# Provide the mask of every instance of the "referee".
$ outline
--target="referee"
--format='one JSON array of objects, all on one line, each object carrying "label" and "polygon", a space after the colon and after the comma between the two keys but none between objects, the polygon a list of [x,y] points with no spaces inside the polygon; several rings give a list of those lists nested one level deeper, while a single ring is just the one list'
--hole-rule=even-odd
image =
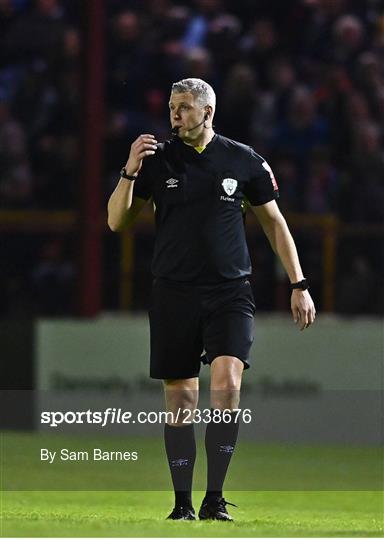
[{"label": "referee", "polygon": [[[253,338],[253,321],[255,306],[249,279],[252,270],[245,237],[243,210],[245,204],[254,211],[274,251],[279,257],[292,284],[291,308],[293,317],[303,331],[315,321],[315,308],[301,269],[294,241],[276,203],[279,188],[268,163],[250,147],[215,133],[212,127],[216,98],[213,88],[202,79],[188,78],[173,84],[169,104],[173,139],[159,144],[153,134],[142,134],[132,144],[128,160],[120,173],[120,180],[108,203],[108,223],[112,231],[120,231],[129,224],[150,200],[155,206],[156,238],[152,266],[154,278],[150,314],[151,349],[150,374],[152,378],[163,380],[167,410],[175,414],[174,422],[164,425],[165,445],[175,493],[175,506],[168,519],[195,520],[191,496],[192,478],[196,452],[193,421],[189,412],[197,408],[200,366],[202,362],[210,365],[211,383],[211,406],[216,418],[207,425],[205,441],[207,460],[207,490],[199,512],[199,518],[231,521],[222,492],[224,480],[236,443],[239,427],[234,410],[239,407],[242,370],[249,368],[249,353]],[[186,411],[184,415],[175,416],[178,410]]]}]

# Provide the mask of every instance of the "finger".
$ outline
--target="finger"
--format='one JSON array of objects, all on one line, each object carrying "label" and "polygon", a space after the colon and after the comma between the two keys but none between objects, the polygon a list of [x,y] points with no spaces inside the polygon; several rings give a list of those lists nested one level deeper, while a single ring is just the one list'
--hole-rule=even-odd
[{"label": "finger", "polygon": [[135,150],[139,150],[145,145],[149,145],[155,148],[157,148],[156,145],[157,141],[150,139],[142,139],[144,140],[139,140],[135,142],[132,146],[133,149]]},{"label": "finger", "polygon": [[141,139],[139,138],[151,138],[155,139],[155,136],[152,134],[142,134],[137,138]]},{"label": "finger", "polygon": [[144,155],[144,156],[149,154],[145,154],[145,152],[150,151],[154,154],[156,152],[157,148],[152,146],[153,145],[146,145],[141,148],[137,150],[136,151],[134,155],[135,155],[136,159],[141,159],[140,155],[141,156]]},{"label": "finger", "polygon": [[309,314],[312,321],[313,322],[315,320],[316,316],[316,310],[314,305],[313,303],[309,309]]},{"label": "finger", "polygon": [[156,152],[153,150],[145,150],[141,152],[137,156],[140,160],[147,156],[154,155]]},{"label": "finger", "polygon": [[302,310],[300,312],[300,318],[301,324],[300,329],[301,331],[308,327],[308,314],[306,311]]},{"label": "finger", "polygon": [[141,135],[132,143],[132,147],[136,147],[140,145],[143,142],[153,143],[157,143],[157,141],[154,137],[153,135],[147,134],[143,134],[145,135]]},{"label": "finger", "polygon": [[308,315],[308,323],[307,327],[308,327],[314,323],[314,319],[315,319],[313,312],[310,312]]},{"label": "finger", "polygon": [[141,145],[148,144],[155,146],[158,143],[154,140],[156,139],[143,139],[138,142],[137,146],[140,147]]},{"label": "finger", "polygon": [[305,329],[309,327],[311,325],[312,321],[311,314],[309,310],[306,313],[306,322]]},{"label": "finger", "polygon": [[149,149],[156,150],[157,150],[157,146],[155,144],[147,143],[142,143],[138,146],[137,150],[140,151],[138,152]]},{"label": "finger", "polygon": [[138,146],[140,146],[140,144],[157,144],[157,140],[155,139],[151,139],[145,138],[147,139],[142,139],[139,141],[138,142]]}]

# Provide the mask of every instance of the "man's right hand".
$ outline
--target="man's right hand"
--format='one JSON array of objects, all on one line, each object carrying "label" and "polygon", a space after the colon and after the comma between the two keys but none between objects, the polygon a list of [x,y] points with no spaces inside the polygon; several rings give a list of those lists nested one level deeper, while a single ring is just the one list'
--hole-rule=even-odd
[{"label": "man's right hand", "polygon": [[140,170],[142,166],[142,162],[145,157],[151,155],[155,154],[156,148],[157,150],[156,144],[157,142],[153,134],[142,134],[132,143],[128,160],[125,169],[126,167],[127,174],[132,175],[137,174]]}]

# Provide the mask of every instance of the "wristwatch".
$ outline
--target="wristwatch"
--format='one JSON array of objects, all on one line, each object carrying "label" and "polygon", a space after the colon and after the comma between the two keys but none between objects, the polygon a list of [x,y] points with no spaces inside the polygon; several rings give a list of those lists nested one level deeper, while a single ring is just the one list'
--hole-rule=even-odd
[{"label": "wristwatch", "polygon": [[298,289],[302,290],[306,290],[309,289],[309,286],[306,279],[304,277],[304,279],[298,282],[290,284],[291,290]]},{"label": "wristwatch", "polygon": [[120,171],[120,177],[131,181],[135,181],[137,179],[137,175],[128,175],[125,167],[123,167]]}]

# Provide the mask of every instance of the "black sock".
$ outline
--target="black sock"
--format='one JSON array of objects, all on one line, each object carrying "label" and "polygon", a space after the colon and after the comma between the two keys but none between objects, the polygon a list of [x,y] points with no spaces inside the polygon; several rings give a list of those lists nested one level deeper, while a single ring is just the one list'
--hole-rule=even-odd
[{"label": "black sock", "polygon": [[196,447],[193,424],[188,424],[184,426],[178,427],[165,424],[164,433],[165,446],[175,494],[175,505],[185,506],[192,505],[191,499],[193,471],[196,455]]},{"label": "black sock", "polygon": [[[222,497],[222,493],[223,485],[229,464],[236,444],[239,427],[239,423],[234,421],[236,412],[226,412],[220,422],[216,423],[212,421],[207,424],[205,440],[205,444],[207,457],[207,488],[206,497]],[[230,422],[224,422],[224,419],[227,420],[229,415],[231,416]]]}]

